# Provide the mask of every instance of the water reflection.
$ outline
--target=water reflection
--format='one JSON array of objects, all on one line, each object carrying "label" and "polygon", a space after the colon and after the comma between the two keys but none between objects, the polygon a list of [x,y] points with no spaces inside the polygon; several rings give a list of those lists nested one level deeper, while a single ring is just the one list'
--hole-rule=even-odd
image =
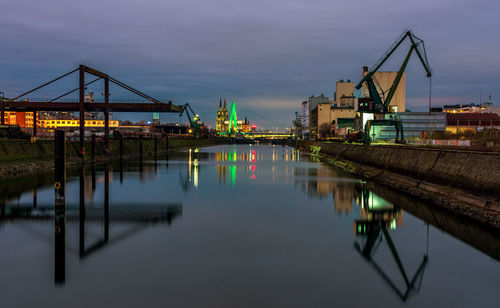
[{"label": "water reflection", "polygon": [[[369,188],[369,184],[344,177],[337,170],[330,168],[313,168],[301,170],[297,181],[310,198],[322,198],[331,195],[333,199],[333,208],[336,214],[350,214],[353,210],[353,205],[359,208],[359,217],[353,220],[353,231],[356,239],[354,244],[355,248],[361,255],[376,271],[397,295],[405,302],[412,293],[419,291],[423,278],[423,273],[428,261],[428,255],[425,251],[422,261],[414,275],[409,278],[403,262],[400,257],[396,246],[392,239],[390,232],[403,225],[403,210],[375,193]],[[394,281],[374,259],[374,255],[384,241],[404,281],[404,290],[400,289]]]},{"label": "water reflection", "polygon": [[[203,306],[202,299],[209,300],[222,289],[245,298],[246,289],[261,295],[261,290],[278,290],[272,295],[283,298],[274,306],[283,306],[290,297],[296,301],[299,293],[308,290],[304,298],[317,296],[325,299],[320,304],[339,302],[345,306],[352,303],[352,294],[366,285],[366,299],[393,307],[394,301],[423,307],[419,299],[432,297],[440,285],[432,280],[444,275],[439,262],[451,256],[435,253],[442,246],[455,252],[456,241],[440,236],[439,229],[467,244],[466,252],[478,250],[496,260],[500,260],[500,242],[498,233],[475,223],[428,206],[396,191],[347,176],[342,171],[317,162],[318,158],[302,154],[291,148],[264,146],[238,146],[234,145],[186,150],[169,154],[168,160],[119,161],[108,165],[90,165],[83,169],[68,169],[66,207],[54,207],[54,174],[16,178],[0,183],[0,233],[20,237],[9,227],[13,225],[33,237],[35,241],[50,242],[50,263],[55,265],[49,279],[42,270],[44,279],[59,286],[65,284],[66,291],[80,282],[86,287],[85,275],[79,275],[75,269],[90,273],[119,289],[124,286],[112,270],[108,278],[98,274],[115,265],[115,261],[130,262],[118,272],[134,277],[137,267],[152,271],[133,279],[152,279],[144,286],[137,286],[137,293],[144,297],[154,293],[158,298],[184,298],[194,290],[207,290],[207,296],[187,306]],[[185,209],[189,219],[175,222],[176,228],[164,233],[160,226],[170,225]],[[32,226],[44,221],[50,236]],[[144,229],[144,238],[132,238]],[[436,244],[429,256],[429,241]],[[307,306],[311,302],[301,302],[296,306]],[[151,291],[156,285],[161,286],[157,292]],[[226,299],[224,291],[219,304]],[[164,264],[177,264],[172,269]],[[167,297],[165,289],[173,290]],[[168,245],[162,242],[168,237]]]},{"label": "water reflection", "polygon": [[[126,240],[140,231],[155,225],[164,224],[170,226],[175,219],[182,215],[182,203],[122,203],[110,204],[109,198],[110,190],[110,183],[113,179],[109,164],[103,165],[104,171],[102,176],[96,176],[96,165],[92,164],[90,168],[90,175],[86,175],[84,168],[79,169],[78,183],[79,187],[79,203],[77,208],[74,204],[66,204],[64,194],[61,190],[56,188],[54,206],[49,203],[38,204],[36,196],[39,182],[35,181],[32,188],[34,197],[32,204],[23,203],[11,204],[6,205],[5,201],[1,202],[0,226],[5,220],[14,223],[18,221],[26,222],[35,221],[45,221],[54,220],[54,284],[63,285],[66,280],[66,252],[77,253],[80,259],[87,258],[112,244]],[[67,221],[72,222],[78,221],[78,251],[67,246]],[[88,241],[89,233],[86,228],[90,221],[92,227],[103,224],[102,236],[95,241],[95,234],[92,241]],[[96,187],[102,181],[104,185],[104,205],[100,207],[94,203]],[[130,227],[121,232],[116,232],[110,238],[110,226],[113,222],[118,223],[125,223]],[[124,163],[120,160],[119,171],[121,183],[123,183],[123,177]],[[46,173],[44,178],[51,178]],[[153,173],[151,168],[145,168]]]},{"label": "water reflection", "polygon": [[[273,162],[277,161],[294,162],[300,162],[300,151],[292,148],[284,148],[273,145],[270,152],[259,151],[255,149],[257,146],[249,146],[248,151],[243,152],[239,152],[237,147],[230,148],[228,151],[223,150],[219,152],[215,153],[215,166],[217,173],[219,185],[225,185],[229,177],[228,184],[235,187],[237,176],[237,169],[241,170],[251,180],[255,180],[259,177],[257,169],[257,166],[263,165],[262,162],[269,160]],[[290,172],[294,173],[297,168],[287,166],[283,169],[279,169],[279,172],[284,171],[286,176]],[[278,170],[275,165],[270,165],[272,178],[274,181]],[[262,173],[267,175],[267,170],[263,171],[261,166]]]},{"label": "water reflection", "polygon": [[[404,303],[412,295],[419,293],[423,280],[424,273],[429,261],[429,223],[442,230],[484,252],[495,259],[500,260],[500,238],[498,233],[485,227],[454,215],[448,212],[430,207],[408,196],[398,193],[393,190],[350,178],[345,175],[339,170],[332,168],[325,167],[321,168],[305,168],[293,170],[296,174],[295,184],[300,187],[310,199],[324,199],[331,196],[333,203],[333,211],[339,215],[353,215],[358,218],[353,219],[354,248],[361,256],[375,271],[387,285]],[[403,208],[418,217],[423,218],[425,226],[425,250],[420,253],[421,257],[417,264],[411,264],[410,268],[416,268],[411,276],[398,250],[398,246],[391,235],[397,229],[403,227]],[[396,277],[392,276],[376,260],[376,255],[381,246],[390,252],[390,256],[385,254],[381,263],[389,264],[390,258],[398,269]],[[319,161],[318,157],[311,156],[309,161]],[[359,208],[359,214],[353,213],[353,208]],[[460,222],[461,229],[456,227],[456,221]],[[474,240],[471,233],[478,236]],[[402,285],[396,282],[402,280]]]},{"label": "water reflection", "polygon": [[[354,221],[354,232],[359,241],[355,241],[354,247],[362,256],[376,271],[398,296],[405,302],[410,295],[419,291],[423,280],[423,274],[428,261],[428,251],[425,251],[421,262],[413,276],[409,278],[396,246],[390,234],[389,230],[394,230],[397,226],[401,226],[403,221],[403,211],[383,198],[377,195],[365,187],[367,185],[361,185],[360,204],[360,218]],[[387,247],[389,248],[391,254],[404,281],[404,289],[402,290],[377,262],[374,257],[384,239]],[[427,240],[426,247],[428,247],[428,235],[429,229],[427,224]]]}]

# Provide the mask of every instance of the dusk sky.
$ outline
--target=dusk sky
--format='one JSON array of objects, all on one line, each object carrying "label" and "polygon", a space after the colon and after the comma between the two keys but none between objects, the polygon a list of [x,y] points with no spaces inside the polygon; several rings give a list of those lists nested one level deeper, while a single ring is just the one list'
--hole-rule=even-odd
[{"label": "dusk sky", "polygon": [[[83,64],[96,68],[158,99],[171,100],[176,104],[190,103],[208,125],[214,124],[220,96],[254,111],[238,110],[238,118],[246,116],[261,127],[289,126],[302,101],[311,95],[333,96],[335,82],[340,79],[360,80],[362,65],[371,66],[406,28],[412,29],[425,43],[433,72],[432,85],[433,105],[478,102],[481,94],[485,101],[490,93],[496,106],[500,103],[500,2],[496,0],[480,1],[449,0],[419,1],[395,0],[309,1],[284,0],[270,1],[207,0],[203,1],[184,0],[114,1],[98,0],[77,1],[59,0],[0,0],[2,15],[0,22],[0,89],[8,97],[13,97]],[[415,56],[407,67],[406,106],[413,111],[426,110],[428,102],[429,81]],[[34,94],[33,98],[52,98],[77,86],[76,76]],[[400,52],[382,70],[396,70],[404,59]],[[114,87],[110,90],[112,99],[134,97]],[[121,115],[117,118],[135,120],[152,118],[150,114],[136,115]],[[177,121],[178,115],[162,115],[162,121]],[[101,84],[92,88],[100,96]],[[257,115],[275,119],[273,123]]]}]

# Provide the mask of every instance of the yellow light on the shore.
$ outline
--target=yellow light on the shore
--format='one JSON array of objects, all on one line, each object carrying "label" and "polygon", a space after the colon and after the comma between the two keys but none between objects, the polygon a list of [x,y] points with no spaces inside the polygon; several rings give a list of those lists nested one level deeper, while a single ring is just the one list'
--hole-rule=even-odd
[{"label": "yellow light on the shore", "polygon": [[[80,122],[79,120],[71,119],[60,119],[52,120],[53,119],[48,120],[42,119],[37,121],[37,126],[43,128],[48,128],[71,127],[78,127]],[[105,127],[105,120],[85,120],[85,127]],[[119,121],[115,120],[110,120],[109,123],[109,127],[119,127]]]}]

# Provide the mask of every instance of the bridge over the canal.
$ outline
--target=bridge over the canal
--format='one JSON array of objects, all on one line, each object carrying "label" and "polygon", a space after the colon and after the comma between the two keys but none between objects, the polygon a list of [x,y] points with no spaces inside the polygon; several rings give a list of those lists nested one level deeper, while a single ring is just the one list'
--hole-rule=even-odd
[{"label": "bridge over the canal", "polygon": [[[104,137],[105,145],[105,151],[109,152],[109,112],[175,112],[179,113],[183,110],[181,106],[174,105],[171,101],[163,102],[148,95],[112,77],[108,74],[84,65],[80,65],[77,68],[54,79],[6,101],[1,100],[1,124],[4,125],[4,111],[24,111],[33,112],[34,118],[33,132],[36,136],[36,112],[43,111],[72,111],[79,112],[80,154],[84,159],[85,112],[104,112],[104,124],[105,133]],[[45,101],[30,101],[20,100],[25,96],[73,74],[78,73],[78,79],[79,83],[77,87],[52,99]],[[110,94],[109,89],[110,83],[118,86],[146,100],[146,102],[110,102],[109,99]],[[89,102],[85,102],[85,90],[87,86],[100,80],[104,81],[104,103]],[[79,100],[75,102],[61,101],[62,98],[77,91],[79,92]],[[86,82],[87,75],[93,76],[92,80]]]}]

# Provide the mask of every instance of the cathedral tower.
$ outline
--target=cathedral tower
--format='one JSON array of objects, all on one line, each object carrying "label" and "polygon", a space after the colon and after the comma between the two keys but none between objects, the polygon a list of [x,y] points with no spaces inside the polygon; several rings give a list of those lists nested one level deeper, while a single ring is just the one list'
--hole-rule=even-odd
[{"label": "cathedral tower", "polygon": [[227,132],[229,121],[228,113],[226,105],[226,99],[224,99],[224,104],[222,107],[222,99],[220,99],[218,113],[217,111],[216,130],[218,132]]}]

